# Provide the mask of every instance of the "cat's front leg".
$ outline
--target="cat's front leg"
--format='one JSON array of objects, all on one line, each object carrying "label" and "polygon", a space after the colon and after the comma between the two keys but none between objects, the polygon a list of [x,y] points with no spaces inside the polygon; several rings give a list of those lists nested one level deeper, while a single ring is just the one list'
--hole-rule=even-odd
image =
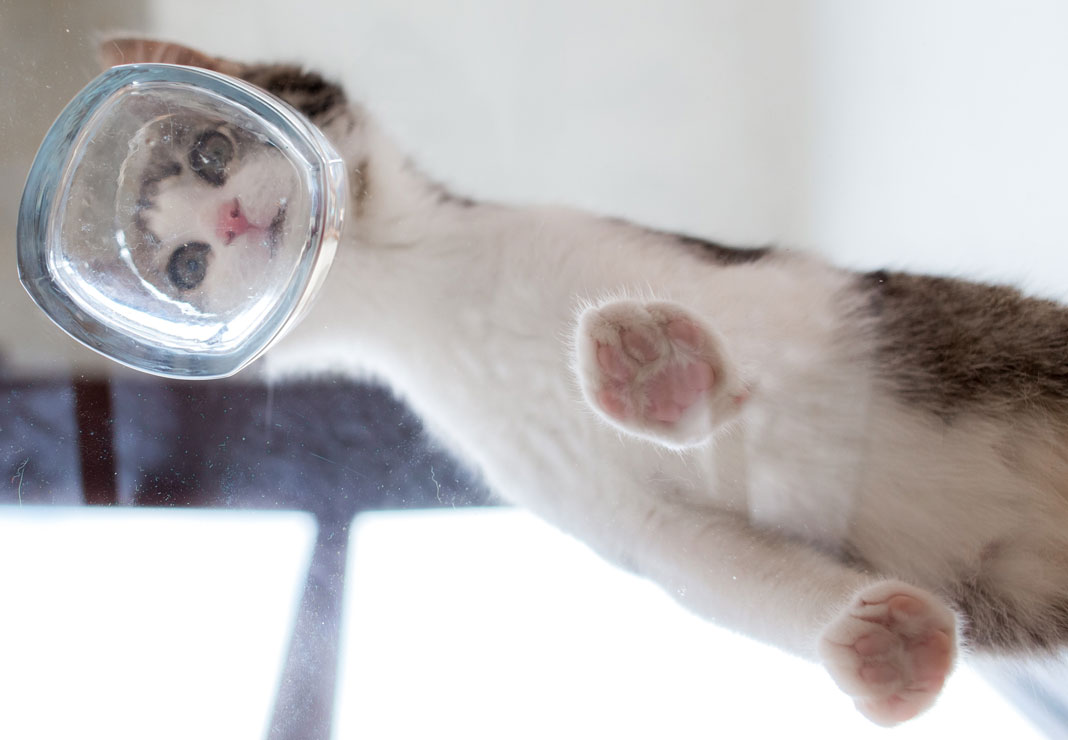
[{"label": "cat's front leg", "polygon": [[587,309],[579,318],[576,339],[577,374],[586,399],[602,417],[623,431],[673,447],[686,447],[707,441],[717,427],[736,415],[749,394],[728,357],[723,342],[693,314],[672,303],[619,300]]},{"label": "cat's front leg", "polygon": [[648,509],[634,508],[631,513],[638,528],[627,535],[630,565],[662,586],[682,604],[707,619],[806,658],[820,661],[832,678],[870,720],[883,725],[897,724],[920,714],[934,703],[955,661],[959,642],[956,616],[936,594],[902,582],[862,572],[807,544],[751,527],[742,516],[712,509],[697,510],[660,498]]}]

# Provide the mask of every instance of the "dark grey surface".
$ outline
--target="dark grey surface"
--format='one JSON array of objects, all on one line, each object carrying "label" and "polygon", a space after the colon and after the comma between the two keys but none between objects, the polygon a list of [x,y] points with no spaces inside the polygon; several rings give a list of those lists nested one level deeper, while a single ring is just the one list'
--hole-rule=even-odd
[{"label": "dark grey surface", "polygon": [[49,381],[31,384],[0,382],[0,464],[4,477],[0,484],[0,503],[15,503],[57,505],[82,503],[73,390],[68,382]]}]

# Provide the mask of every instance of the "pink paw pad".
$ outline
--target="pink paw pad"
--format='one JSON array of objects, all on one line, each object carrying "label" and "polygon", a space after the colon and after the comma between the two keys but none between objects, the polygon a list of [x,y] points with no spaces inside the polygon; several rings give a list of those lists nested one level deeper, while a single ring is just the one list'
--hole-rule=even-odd
[{"label": "pink paw pad", "polygon": [[597,364],[603,376],[597,399],[604,411],[616,419],[638,417],[646,421],[674,423],[714,385],[715,373],[711,364],[704,360],[687,356],[699,347],[700,329],[691,322],[677,319],[661,325],[624,327],[618,331],[618,345],[598,342],[596,353]]},{"label": "pink paw pad", "polygon": [[928,708],[937,697],[952,667],[955,653],[955,619],[952,613],[934,597],[910,586],[891,582],[877,585],[861,595],[857,603],[831,624],[821,641],[820,652],[831,675],[844,691],[854,697],[857,707],[874,722],[883,725],[893,725],[911,718]]},{"label": "pink paw pad", "polygon": [[673,423],[679,420],[682,416],[704,393],[712,388],[714,377],[713,369],[707,362],[695,361],[670,365],[650,378],[646,386],[647,400],[643,414],[662,422]]},{"label": "pink paw pad", "polygon": [[623,350],[608,344],[597,344],[597,362],[604,375],[603,386],[597,397],[604,411],[613,417],[621,419],[636,415],[666,423],[673,423],[679,420],[688,408],[698,401],[704,393],[713,387],[715,376],[712,366],[704,360],[685,360],[668,363],[645,378],[638,393],[630,393],[629,386],[635,382],[647,366],[661,358],[654,342],[636,332],[624,332],[621,338]]},{"label": "pink paw pad", "polygon": [[593,343],[594,371],[589,378],[592,398],[600,410],[613,419],[646,427],[661,428],[678,424],[695,405],[716,395],[721,379],[721,368],[715,340],[698,323],[667,304],[624,304],[602,309],[590,333]]},{"label": "pink paw pad", "polygon": [[720,339],[687,311],[672,303],[620,301],[587,310],[578,325],[578,374],[586,399],[605,417],[622,430],[676,449],[706,442],[718,427],[737,414],[749,393],[728,361]]}]

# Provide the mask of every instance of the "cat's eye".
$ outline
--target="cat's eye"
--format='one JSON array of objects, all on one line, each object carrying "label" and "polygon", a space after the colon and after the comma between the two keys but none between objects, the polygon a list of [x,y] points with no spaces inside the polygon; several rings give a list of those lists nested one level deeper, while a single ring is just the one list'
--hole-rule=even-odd
[{"label": "cat's eye", "polygon": [[175,249],[168,261],[167,270],[167,277],[173,285],[181,290],[190,290],[197,287],[205,278],[208,265],[208,256],[211,250],[208,244],[201,242],[190,242]]},{"label": "cat's eye", "polygon": [[203,180],[214,186],[220,186],[225,183],[228,172],[228,166],[234,155],[234,145],[226,135],[216,130],[209,130],[200,134],[196,142],[189,153],[188,159],[190,168]]}]

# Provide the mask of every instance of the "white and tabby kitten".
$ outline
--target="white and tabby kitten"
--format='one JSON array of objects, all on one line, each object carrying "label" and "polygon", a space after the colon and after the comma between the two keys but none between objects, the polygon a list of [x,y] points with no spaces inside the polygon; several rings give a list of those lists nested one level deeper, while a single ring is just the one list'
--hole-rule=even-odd
[{"label": "white and tabby kitten", "polygon": [[[582,539],[611,561],[651,578],[693,611],[797,654],[819,660],[868,717],[884,725],[910,719],[934,702],[961,648],[1017,654],[1054,649],[1068,642],[1068,310],[1003,288],[894,273],[853,274],[795,252],[733,249],[562,209],[508,207],[455,197],[414,170],[338,87],[296,67],[241,65],[166,43],[120,40],[102,46],[106,62],[165,61],[199,65],[240,76],[291,103],[319,125],[347,159],[352,187],[347,233],[318,304],[297,330],[268,357],[276,372],[307,373],[325,369],[375,373],[392,385],[505,499],[525,506]],[[237,195],[215,185],[171,199],[170,188],[191,179],[185,158],[205,146],[202,135],[176,157],[183,173],[155,180],[144,225],[155,233],[172,208],[218,213]],[[157,262],[162,288],[181,295],[202,271],[195,263],[173,267],[165,250]],[[208,152],[227,177],[239,177],[236,161]],[[266,228],[285,211],[272,202],[260,219]],[[210,261],[202,281],[206,300],[215,300]]]}]

